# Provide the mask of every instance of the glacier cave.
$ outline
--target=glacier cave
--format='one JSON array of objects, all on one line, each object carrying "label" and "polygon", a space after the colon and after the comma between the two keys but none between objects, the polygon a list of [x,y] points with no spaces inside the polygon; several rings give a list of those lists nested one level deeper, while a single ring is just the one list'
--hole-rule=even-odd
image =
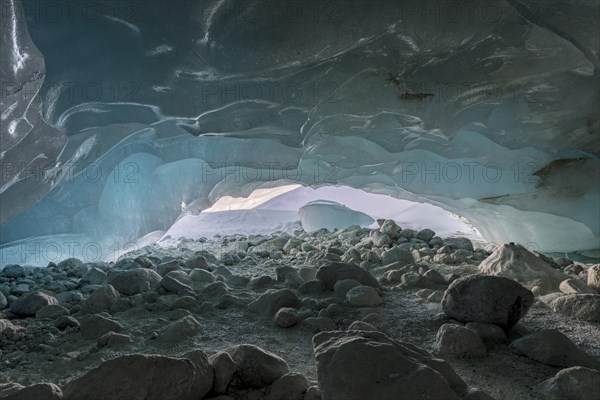
[{"label": "glacier cave", "polygon": [[[0,368],[12,371],[0,379],[0,398],[97,399],[286,399],[290,400],[483,399],[592,399],[599,389],[600,274],[600,0],[1,0],[0,114]],[[95,393],[84,388],[120,379],[109,372],[139,370],[158,376],[185,376],[177,389],[159,388],[153,378],[137,378],[144,390],[123,389],[125,382]],[[364,353],[364,376],[349,367],[340,372],[345,357],[363,355],[361,346],[373,346],[379,358]],[[499,297],[492,310],[472,310],[465,299],[480,292]],[[548,361],[530,347],[569,349],[572,356]],[[498,365],[513,365],[515,385],[493,375]],[[420,339],[413,342],[447,361],[436,359],[401,338],[434,334],[435,343]],[[213,333],[231,322],[239,329],[230,341]],[[179,350],[201,347],[211,357],[168,352],[173,344]],[[379,386],[378,360],[396,377]],[[28,347],[37,369],[14,360]],[[274,324],[250,324],[247,312],[274,319]],[[258,360],[266,369],[255,376],[242,366]],[[486,349],[489,354],[504,346],[512,350],[481,361]],[[86,374],[67,368],[69,360],[83,363]],[[146,311],[146,329],[131,324]],[[68,342],[69,335],[79,335],[71,347],[52,344]],[[471,358],[480,362],[480,373],[469,368]],[[34,324],[51,319],[48,329]],[[415,368],[414,383],[405,374]]]}]

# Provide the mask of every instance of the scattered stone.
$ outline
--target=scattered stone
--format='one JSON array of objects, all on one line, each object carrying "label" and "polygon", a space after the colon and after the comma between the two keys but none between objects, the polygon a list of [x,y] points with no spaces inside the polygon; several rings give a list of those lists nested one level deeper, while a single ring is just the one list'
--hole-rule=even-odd
[{"label": "scattered stone", "polygon": [[23,388],[10,395],[1,398],[4,400],[62,400],[64,399],[62,390],[56,385],[51,383],[40,383],[34,385]]},{"label": "scattered stone", "polygon": [[599,292],[600,292],[600,264],[596,264],[592,266],[587,270],[587,285],[592,288]]},{"label": "scattered stone", "polygon": [[333,289],[336,295],[341,298],[345,299],[347,292],[353,288],[362,285],[357,281],[353,279],[343,279],[338,281],[334,284],[334,285]]},{"label": "scattered stone", "polygon": [[235,387],[244,388],[262,388],[271,384],[289,372],[289,368],[285,360],[276,355],[251,344],[241,344],[229,348],[224,351],[229,354],[236,365],[236,370],[232,378],[231,384]]},{"label": "scattered stone", "polygon": [[123,334],[119,334],[114,332],[110,332],[98,338],[97,342],[97,346],[100,347],[116,348],[125,345],[133,343],[131,336]]},{"label": "scattered stone", "polygon": [[423,274],[423,276],[435,284],[444,285],[446,284],[445,278],[438,272],[436,270],[430,269]]},{"label": "scattered stone", "polygon": [[470,322],[465,325],[465,328],[469,329],[477,333],[483,342],[487,344],[503,344],[507,342],[507,338],[502,328],[494,324],[474,322]]},{"label": "scattered stone", "polygon": [[24,295],[17,300],[11,303],[9,309],[15,314],[21,316],[33,316],[42,308],[49,305],[58,304],[58,300],[53,296],[40,292],[33,292]]},{"label": "scattered stone", "polygon": [[543,394],[545,399],[552,400],[597,400],[600,392],[600,373],[598,370],[578,366],[560,370],[554,377],[543,382],[534,387]]},{"label": "scattered stone", "polygon": [[59,305],[53,304],[54,305],[49,305],[42,308],[36,312],[36,318],[44,318],[55,319],[63,316],[67,316],[70,314],[68,309],[64,307]]},{"label": "scattered stone", "polygon": [[237,369],[237,365],[227,352],[219,352],[209,358],[209,361],[214,370],[214,378],[212,390],[215,394],[225,394],[229,386],[231,380]]},{"label": "scattered stone", "polygon": [[69,316],[64,316],[56,319],[55,323],[55,327],[56,327],[61,330],[63,330],[67,328],[68,327],[79,327],[80,325],[79,321],[73,317]]},{"label": "scattered stone", "polygon": [[418,232],[415,236],[415,238],[421,240],[425,242],[430,242],[428,241],[432,240],[435,235],[435,233],[433,230],[429,229],[426,228]]},{"label": "scattered stone", "polygon": [[188,259],[185,263],[186,268],[194,270],[195,269],[210,271],[211,269],[205,257],[201,255],[197,255]]},{"label": "scattered stone", "polygon": [[82,305],[81,312],[89,314],[94,314],[106,311],[110,311],[112,307],[116,304],[120,297],[119,293],[115,289],[112,285],[106,285],[97,289],[86,299]]},{"label": "scattered stone", "polygon": [[275,315],[275,321],[278,326],[284,328],[288,328],[297,324],[300,320],[297,310],[293,308],[284,307],[284,308],[279,309]]},{"label": "scattered stone", "polygon": [[516,281],[530,288],[534,286],[538,286],[546,293],[557,291],[560,283],[569,277],[551,266],[547,262],[530,252],[522,245],[510,243],[498,246],[494,252],[479,265],[479,271],[484,274],[507,277]]},{"label": "scattered stone", "polygon": [[509,349],[515,353],[526,356],[540,362],[548,365],[562,367],[583,366],[593,368],[597,368],[599,365],[593,358],[581,350],[566,336],[557,330],[551,329],[539,331],[516,340],[510,344]]},{"label": "scattered stone", "polygon": [[373,243],[374,246],[378,247],[382,247],[387,246],[393,243],[393,240],[385,233],[381,232],[378,230],[374,230],[370,232],[370,238]]},{"label": "scattered stone", "polygon": [[182,342],[190,338],[203,333],[204,330],[201,324],[192,316],[188,315],[166,327],[164,331],[158,336],[158,341],[166,343],[177,343]]},{"label": "scattered stone", "polygon": [[149,285],[150,288],[157,287],[162,279],[160,275],[151,269],[141,268],[114,272],[109,275],[108,282],[111,285],[120,293],[127,296],[131,296],[143,292],[145,288]]},{"label": "scattered stone", "polygon": [[378,331],[378,329],[371,324],[363,321],[354,321],[353,323],[349,325],[348,330],[371,331]]},{"label": "scattered stone", "polygon": [[414,263],[414,259],[411,248],[404,245],[398,245],[400,246],[395,246],[388,250],[384,251],[381,255],[381,261],[384,266],[389,264],[396,263],[398,268],[409,264]]},{"label": "scattered stone", "polygon": [[277,281],[280,282],[285,283],[287,287],[292,288],[297,288],[301,286],[304,282],[297,269],[289,266],[282,266],[276,268]]},{"label": "scattered stone", "polygon": [[427,354],[413,346],[396,341],[377,331],[335,331],[320,333],[313,337],[313,345],[317,366],[318,380],[323,399],[338,400],[397,399],[400,392],[405,399],[416,399],[429,398],[439,400],[456,400],[460,397],[452,388],[448,379],[454,381],[458,378],[463,387],[467,387],[443,361],[430,359]]},{"label": "scattered stone", "polygon": [[8,305],[8,301],[3,293],[0,290],[0,310],[1,310],[5,309]]},{"label": "scattered stone", "polygon": [[253,312],[266,316],[274,316],[278,310],[285,307],[294,308],[299,308],[301,304],[300,301],[294,292],[288,289],[283,289],[279,290],[271,289],[263,293],[260,297],[249,304],[248,309]]},{"label": "scattered stone", "polygon": [[568,294],[598,294],[598,292],[579,280],[574,278],[570,278],[561,282],[559,286],[559,290],[563,293]]},{"label": "scattered stone", "polygon": [[9,320],[5,319],[0,319],[0,337],[4,336],[7,337],[11,336],[18,331],[17,327],[14,326]]},{"label": "scattered stone", "polygon": [[131,354],[107,361],[78,378],[67,383],[63,388],[65,400],[94,400],[98,399],[125,400],[162,400],[166,399],[195,400],[202,398],[208,393],[212,385],[213,379],[212,369],[204,369],[188,359],[182,359],[156,355]]},{"label": "scattered stone", "polygon": [[516,282],[510,279],[502,277],[479,275],[471,275],[455,280],[445,292],[441,303],[443,311],[447,316],[463,323],[472,322],[494,323],[502,327],[509,328],[515,325],[526,313],[533,303],[534,299],[533,293]]},{"label": "scattered stone", "polygon": [[381,232],[385,234],[390,238],[393,240],[397,239],[399,236],[399,231],[401,231],[401,228],[397,225],[395,221],[391,220],[387,219],[389,220],[386,220],[381,224],[380,231]]},{"label": "scattered stone", "polygon": [[180,270],[181,268],[178,260],[173,260],[159,264],[156,268],[156,271],[162,278],[170,272]]},{"label": "scattered stone", "polygon": [[471,240],[465,237],[450,237],[443,240],[444,244],[450,247],[455,250],[460,249],[466,250],[471,252],[475,251],[472,243]]},{"label": "scattered stone", "polygon": [[193,282],[204,283],[210,283],[215,282],[216,278],[215,277],[212,273],[205,269],[201,269],[198,268],[194,269],[190,272],[190,277]]},{"label": "scattered stone", "polygon": [[591,322],[600,322],[600,295],[588,294],[573,294],[559,297],[551,302],[550,306],[554,311],[570,317]]},{"label": "scattered stone", "polygon": [[287,373],[273,383],[269,386],[265,400],[304,400],[306,392],[309,386],[309,381],[304,375],[297,373]]},{"label": "scattered stone", "polygon": [[98,314],[93,314],[80,318],[78,321],[80,325],[80,331],[83,338],[87,340],[94,340],[107,333],[112,331],[117,333],[123,331],[124,327],[118,322]]},{"label": "scattered stone", "polygon": [[331,331],[337,329],[337,325],[331,318],[327,317],[310,317],[303,320],[302,324],[306,326],[314,332]]},{"label": "scattered stone", "polygon": [[473,358],[484,356],[486,353],[486,347],[477,332],[455,324],[444,324],[439,329],[436,336],[435,348],[438,353],[445,355],[450,355],[458,357]]},{"label": "scattered stone", "polygon": [[441,303],[442,300],[444,295],[444,292],[440,291],[434,291],[434,292],[430,294],[427,298],[427,301],[431,303]]},{"label": "scattered stone", "polygon": [[300,286],[297,290],[299,293],[304,294],[318,294],[322,293],[325,289],[324,283],[319,280],[309,280]]},{"label": "scattered stone", "polygon": [[182,271],[171,271],[164,276],[160,282],[161,287],[162,287],[169,292],[174,293],[178,293],[184,291],[189,291],[193,293],[192,287],[184,282],[180,273]]},{"label": "scattered stone", "polygon": [[318,387],[316,386],[310,386],[307,390],[305,395],[304,400],[322,400],[322,396],[320,391]]},{"label": "scattered stone", "polygon": [[317,272],[316,276],[324,285],[327,290],[334,290],[335,283],[344,279],[353,279],[359,282],[363,285],[379,288],[379,283],[373,275],[367,271],[356,265],[338,262],[330,262],[320,267]]},{"label": "scattered stone", "polygon": [[26,272],[25,268],[19,265],[6,265],[0,272],[2,276],[3,276],[7,278],[19,278],[24,277],[26,276]]},{"label": "scattered stone", "polygon": [[346,297],[349,303],[355,306],[362,307],[374,307],[379,305],[383,303],[383,300],[375,289],[369,286],[360,285],[352,288],[347,292]]}]

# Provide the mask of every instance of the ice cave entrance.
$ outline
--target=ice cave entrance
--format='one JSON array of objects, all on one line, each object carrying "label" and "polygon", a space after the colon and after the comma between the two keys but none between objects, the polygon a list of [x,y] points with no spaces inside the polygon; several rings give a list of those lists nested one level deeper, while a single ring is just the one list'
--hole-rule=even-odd
[{"label": "ice cave entrance", "polygon": [[297,184],[291,184],[276,187],[255,189],[248,197],[223,196],[210,207],[199,213],[183,215],[168,229],[159,241],[163,245],[171,245],[183,239],[196,239],[218,235],[249,234],[266,234],[279,230],[290,232],[301,227],[308,231],[313,231],[320,228],[343,228],[353,224],[369,227],[377,227],[376,219],[394,219],[401,227],[419,230],[425,228],[433,229],[438,236],[446,237],[459,235],[470,237],[475,243],[483,241],[480,233],[465,219],[437,206],[399,199],[386,195],[369,193],[362,190],[346,186],[326,186],[315,188],[307,187]]}]

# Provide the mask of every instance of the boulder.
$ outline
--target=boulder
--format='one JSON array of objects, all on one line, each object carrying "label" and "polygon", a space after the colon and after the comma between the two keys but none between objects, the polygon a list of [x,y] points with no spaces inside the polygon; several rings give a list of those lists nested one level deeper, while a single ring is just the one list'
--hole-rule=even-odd
[{"label": "boulder", "polygon": [[374,307],[379,305],[383,303],[383,299],[379,295],[379,294],[373,287],[360,285],[352,288],[347,292],[346,297],[349,303],[355,306],[362,307]]},{"label": "boulder", "polygon": [[444,324],[439,329],[436,336],[435,348],[438,353],[445,355],[449,355],[458,357],[471,358],[480,357],[486,355],[486,346],[476,332],[459,325],[453,324]]},{"label": "boulder", "polygon": [[474,322],[470,322],[465,325],[465,328],[469,329],[477,333],[483,342],[487,344],[501,344],[506,343],[507,339],[506,335],[503,329],[498,326],[494,324]]},{"label": "boulder", "polygon": [[387,219],[389,220],[386,220],[382,223],[380,228],[380,232],[387,235],[387,236],[393,240],[396,240],[399,236],[399,231],[401,231],[401,228],[397,225],[395,221],[391,220]]},{"label": "boulder", "polygon": [[529,288],[539,286],[544,293],[548,293],[557,291],[560,283],[569,277],[529,251],[521,245],[511,243],[498,246],[494,252],[479,264],[479,271],[484,274],[506,277],[514,280]]},{"label": "boulder", "polygon": [[381,247],[389,245],[393,243],[393,241],[387,234],[383,233],[378,230],[374,230],[370,232],[370,238],[373,243],[373,245],[377,247]]},{"label": "boulder", "polygon": [[169,292],[174,293],[178,293],[186,290],[192,292],[194,291],[191,286],[185,282],[185,278],[182,279],[180,272],[182,271],[171,271],[164,276],[160,282],[161,287],[162,287]]},{"label": "boulder", "polygon": [[229,354],[236,365],[236,370],[232,378],[231,384],[236,387],[241,388],[262,388],[271,384],[289,372],[289,368],[285,360],[276,355],[251,344],[241,344],[229,348],[224,351]]},{"label": "boulder", "polygon": [[229,386],[231,380],[237,369],[237,365],[227,352],[220,352],[209,357],[209,361],[214,370],[214,377],[212,391],[217,394],[225,394]]},{"label": "boulder", "polygon": [[151,269],[141,268],[137,269],[127,270],[114,272],[109,275],[108,282],[111,285],[119,292],[124,295],[129,296],[137,294],[143,291],[149,283],[149,287],[156,287],[162,279],[160,275]]},{"label": "boulder", "polygon": [[34,292],[23,295],[15,301],[11,303],[9,308],[12,313],[21,316],[33,316],[41,309],[46,306],[51,305],[58,304],[58,300],[53,296],[40,292]]},{"label": "boulder", "polygon": [[91,315],[85,316],[78,320],[82,337],[87,340],[94,340],[109,332],[120,332],[124,330],[123,326],[118,322],[98,314]]},{"label": "boulder", "polygon": [[65,400],[95,400],[99,399],[122,400],[163,400],[167,399],[190,400],[202,399],[209,391],[212,385],[213,379],[212,369],[202,368],[188,359],[173,358],[159,355],[151,355],[134,354],[119,357],[105,362],[80,377],[68,382],[63,388]]},{"label": "boulder", "polygon": [[336,282],[333,289],[335,293],[338,297],[343,298],[345,299],[348,292],[348,291],[357,286],[358,286],[362,285],[357,281],[353,279],[343,279]]},{"label": "boulder", "polygon": [[461,249],[466,250],[471,252],[475,251],[472,243],[471,240],[465,237],[450,237],[443,240],[443,244],[448,246],[455,250]]},{"label": "boulder", "polygon": [[509,349],[515,353],[526,356],[537,361],[548,365],[562,367],[583,366],[593,368],[598,368],[600,364],[580,349],[566,336],[557,330],[551,329],[547,329],[525,336],[514,341],[510,344]]},{"label": "boulder", "polygon": [[600,295],[588,294],[573,294],[559,297],[553,300],[550,304],[550,306],[554,311],[570,317],[591,322],[600,322]]},{"label": "boulder", "polygon": [[275,321],[278,326],[283,328],[287,328],[295,325],[300,322],[300,318],[296,309],[284,307],[284,308],[279,309],[275,315]]},{"label": "boulder", "polygon": [[4,309],[8,306],[8,301],[5,296],[2,292],[1,290],[0,292],[0,311]]},{"label": "boulder", "polygon": [[458,393],[452,387],[450,381],[465,390],[466,385],[444,361],[430,359],[427,353],[413,346],[396,341],[379,332],[373,331],[334,331],[319,333],[313,337],[313,345],[317,366],[317,377],[323,400],[363,400],[367,399],[390,400],[398,400],[400,392],[403,400],[429,399],[444,400],[456,400],[460,398]]},{"label": "boulder", "polygon": [[600,293],[600,264],[596,264],[592,266],[587,270],[587,285],[595,290]]},{"label": "boulder", "polygon": [[316,276],[324,285],[327,290],[334,290],[335,283],[344,279],[353,279],[359,282],[363,285],[379,288],[379,283],[375,277],[369,272],[356,265],[352,264],[337,262],[331,262],[325,264],[318,269]]},{"label": "boulder", "polygon": [[265,400],[304,400],[305,394],[310,385],[308,379],[303,375],[299,373],[289,373],[284,375],[269,386],[267,392]]},{"label": "boulder", "polygon": [[435,236],[435,232],[432,230],[427,228],[417,232],[417,233],[414,238],[421,240],[425,242],[429,242]]},{"label": "boulder", "polygon": [[110,311],[111,307],[116,304],[120,297],[119,293],[115,289],[112,285],[105,285],[95,290],[83,303],[81,309],[82,313],[93,314],[99,313],[105,311]]},{"label": "boulder", "polygon": [[546,400],[597,400],[600,392],[600,371],[579,366],[560,370],[555,376],[535,386],[535,387],[543,396]]},{"label": "boulder", "polygon": [[62,400],[64,399],[62,390],[56,385],[51,383],[40,383],[34,385],[23,388],[19,390],[14,393],[2,398],[4,400]]},{"label": "boulder", "polygon": [[405,244],[403,245],[395,246],[388,250],[384,251],[381,255],[381,261],[383,265],[386,265],[394,263],[399,267],[409,264],[414,263],[414,259],[411,248]]},{"label": "boulder", "polygon": [[53,304],[54,305],[49,305],[42,308],[36,312],[36,318],[45,318],[56,319],[63,316],[67,316],[70,314],[68,309],[64,307],[59,305]]},{"label": "boulder", "polygon": [[249,304],[248,309],[253,312],[266,316],[274,316],[278,310],[285,307],[292,308],[300,308],[301,302],[292,290],[286,289],[277,290],[275,289],[271,289],[263,293],[260,297]]},{"label": "boulder", "polygon": [[204,330],[201,324],[193,316],[189,315],[168,325],[158,338],[159,342],[170,343],[179,343],[187,339],[203,333]]},{"label": "boulder", "polygon": [[563,293],[568,294],[598,294],[598,292],[578,279],[570,278],[561,282],[559,286],[559,290]]},{"label": "boulder", "polygon": [[454,280],[445,292],[441,303],[443,311],[447,316],[464,323],[473,322],[493,323],[508,329],[515,325],[519,319],[523,317],[534,302],[534,296],[532,292],[511,279],[502,277],[479,275],[471,275]]}]

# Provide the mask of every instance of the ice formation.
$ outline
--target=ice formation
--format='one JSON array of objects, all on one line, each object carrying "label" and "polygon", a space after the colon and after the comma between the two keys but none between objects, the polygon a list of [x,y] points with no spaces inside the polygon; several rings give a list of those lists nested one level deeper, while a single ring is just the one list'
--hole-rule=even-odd
[{"label": "ice formation", "polygon": [[80,247],[108,244],[121,249],[153,232],[172,230],[183,217],[196,216],[224,196],[245,197],[256,189],[295,184],[311,187],[341,185],[439,207],[468,219],[487,240],[499,243],[513,241],[544,251],[571,251],[598,248],[600,231],[599,128],[599,62],[598,1],[566,1],[500,0],[427,2],[402,1],[350,2],[194,1],[156,2],[101,2],[90,8],[90,1],[53,3],[59,17],[49,18],[48,2],[36,0],[3,1],[1,63],[0,230],[3,258],[16,243],[37,246],[75,240]]},{"label": "ice formation", "polygon": [[336,202],[324,200],[315,200],[301,207],[299,213],[301,223],[304,230],[308,232],[313,232],[323,228],[331,230],[345,228],[354,225],[365,227],[369,226],[376,221],[366,214],[358,211],[353,210],[343,205]]}]

